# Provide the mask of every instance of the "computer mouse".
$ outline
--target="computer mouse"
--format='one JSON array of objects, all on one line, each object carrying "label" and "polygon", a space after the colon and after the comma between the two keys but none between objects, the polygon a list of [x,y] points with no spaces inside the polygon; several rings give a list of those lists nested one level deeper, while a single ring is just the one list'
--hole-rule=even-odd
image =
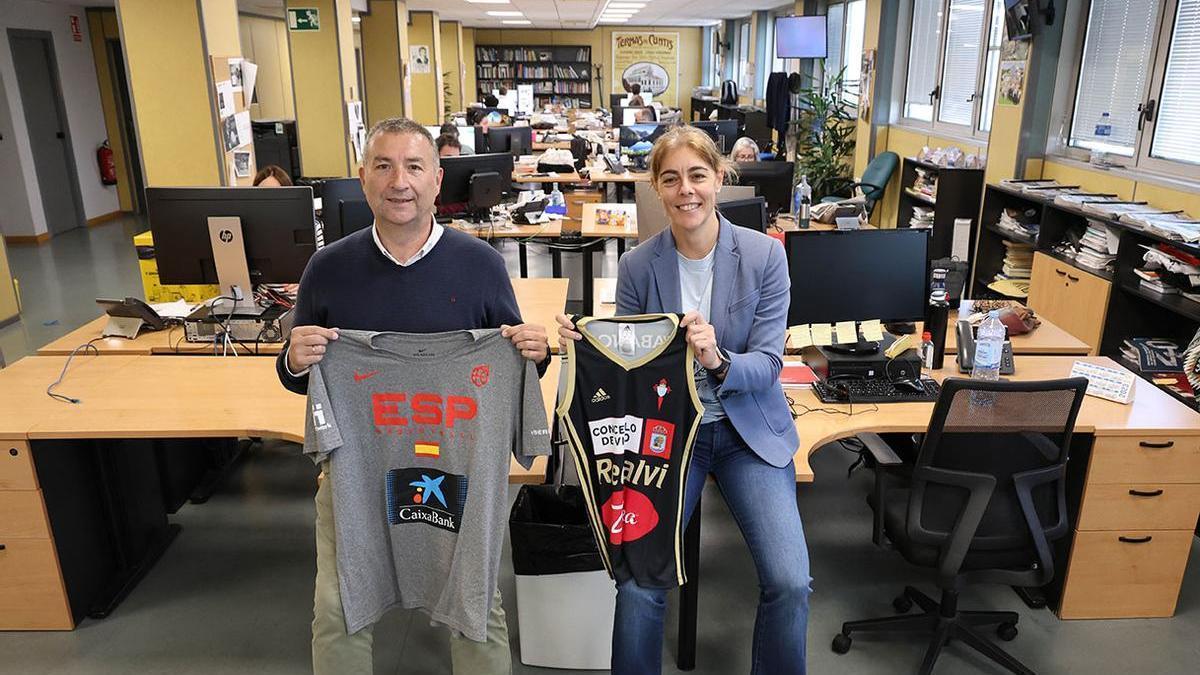
[{"label": "computer mouse", "polygon": [[898,390],[911,392],[914,393],[925,393],[925,388],[921,381],[916,379],[904,379],[900,380],[894,380],[893,384]]}]

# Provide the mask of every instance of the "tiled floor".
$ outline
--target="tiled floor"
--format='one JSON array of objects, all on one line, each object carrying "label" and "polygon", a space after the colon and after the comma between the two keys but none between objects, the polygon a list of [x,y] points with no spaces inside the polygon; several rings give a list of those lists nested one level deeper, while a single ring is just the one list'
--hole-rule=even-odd
[{"label": "tiled floor", "polygon": [[[85,620],[73,633],[0,633],[0,673],[90,674],[169,673],[173,675],[240,673],[302,673],[308,671],[314,553],[313,534],[315,470],[293,444],[271,443],[255,452],[207,505],[185,505],[173,519],[184,530],[154,569],[113,615],[102,621]],[[852,456],[835,444],[822,448],[812,459],[818,481],[797,490],[805,523],[814,580],[809,637],[809,672],[865,675],[914,672],[924,646],[908,640],[857,637],[849,655],[835,656],[828,644],[844,620],[889,614],[891,597],[905,584],[915,582],[930,591],[929,573],[908,567],[897,555],[871,547],[869,512],[863,499],[870,479],[862,472],[845,477]],[[976,587],[964,592],[963,608],[1011,608],[1021,613],[1020,636],[1006,647],[1039,673],[1090,674],[1129,673],[1194,674],[1200,654],[1200,563],[1192,560],[1175,619],[1059,622],[1050,612],[1026,610],[1008,588]],[[134,220],[61,236],[43,247],[10,247],[13,268],[22,280],[26,322],[0,331],[0,342],[9,360],[95,316],[95,296],[139,293],[130,237],[139,226]],[[703,507],[698,675],[748,673],[757,590],[753,565],[742,539],[715,486],[707,487]],[[449,674],[446,634],[419,616],[393,612],[377,627],[375,673]],[[501,586],[510,623],[515,673],[570,673],[521,665],[518,611],[508,550],[502,557]],[[937,673],[998,673],[1002,671],[955,643],[939,662]],[[668,615],[666,672],[672,673],[677,620],[672,597]],[[549,261],[545,254],[530,256],[535,275],[548,275]],[[504,248],[511,270],[516,270],[515,248]],[[602,269],[616,273],[611,250]]]}]

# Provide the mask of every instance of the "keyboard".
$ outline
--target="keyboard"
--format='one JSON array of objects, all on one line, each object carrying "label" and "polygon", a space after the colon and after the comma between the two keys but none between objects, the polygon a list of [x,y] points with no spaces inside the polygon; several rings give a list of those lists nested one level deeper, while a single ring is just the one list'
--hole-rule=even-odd
[{"label": "keyboard", "polygon": [[889,380],[879,378],[857,380],[853,379],[840,380],[830,383],[820,379],[812,385],[813,390],[823,403],[888,403],[911,402],[933,402],[938,398],[941,388],[938,383],[930,379],[921,379],[925,392],[921,393],[895,387]]}]

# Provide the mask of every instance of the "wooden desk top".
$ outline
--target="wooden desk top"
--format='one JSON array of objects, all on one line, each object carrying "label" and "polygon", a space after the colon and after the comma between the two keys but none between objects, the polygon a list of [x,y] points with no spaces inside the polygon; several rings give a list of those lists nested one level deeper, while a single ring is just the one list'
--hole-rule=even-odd
[{"label": "wooden desk top", "polygon": [[[583,203],[581,232],[584,237],[617,237],[626,238],[637,237],[637,213],[636,204],[620,203]],[[602,209],[624,212],[627,216],[626,225],[596,224],[596,209]]]},{"label": "wooden desk top", "polygon": [[[787,232],[818,232],[833,231],[837,229],[836,223],[821,223],[814,220],[810,221],[809,227],[805,229],[801,229],[797,226],[796,222],[790,214],[780,214],[772,224],[778,231]],[[860,229],[877,229],[868,223]]]},{"label": "wooden desk top", "polygon": [[647,182],[651,182],[651,175],[649,171],[639,172],[627,171],[621,174],[615,174],[604,171],[591,171],[589,175],[592,182],[605,182],[624,183]]},{"label": "wooden desk top", "polygon": [[[1044,319],[1040,327],[1029,333],[1011,337],[1014,355],[1087,355],[1090,351],[1090,347],[1059,327]],[[594,308],[594,316],[609,317],[615,315],[615,303],[605,303],[603,298],[615,297],[616,278],[596,278],[593,283],[595,303]],[[952,355],[957,353],[957,333],[953,330],[958,312],[952,311],[949,318],[946,340],[946,354]],[[921,332],[922,324],[917,322],[917,333]]]},{"label": "wooden desk top", "polygon": [[482,239],[505,238],[555,238],[561,236],[561,220],[553,219],[545,223],[533,225],[525,224],[515,224],[508,220],[498,222],[494,225],[477,226],[465,225],[460,221],[454,221],[449,226]]},{"label": "wooden desk top", "polygon": [[[244,436],[278,438],[303,443],[305,419],[305,398],[289,392],[279,384],[272,360],[246,358],[200,359],[181,356],[76,356],[58,392],[81,399],[81,404],[56,402],[45,394],[46,386],[56,379],[66,359],[60,356],[29,356],[0,371],[0,438],[16,439],[85,438],[187,438]],[[540,383],[548,421],[552,422],[560,362],[555,358]],[[541,482],[546,460],[539,458],[528,471],[512,461],[509,472],[511,482]]]},{"label": "wooden desk top", "polygon": [[544,151],[550,149],[565,149],[569,150],[571,147],[571,142],[569,141],[539,142],[536,141],[532,143],[532,149],[535,151]]},{"label": "wooden desk top", "polygon": [[561,173],[554,176],[532,176],[537,170],[522,170],[518,169],[514,169],[512,180],[516,182],[529,183],[578,183],[584,180],[577,172],[567,173]]},{"label": "wooden desk top", "polygon": [[[1200,435],[1200,415],[1142,378],[1136,377],[1134,401],[1127,406],[1090,396],[1085,397],[1075,428],[1077,432],[1119,436],[1177,432],[1193,435]],[[892,403],[877,405],[878,410],[870,412],[872,404],[857,404],[853,416],[810,411],[794,420],[802,442],[795,456],[797,481],[812,482],[813,474],[807,458],[813,451],[827,443],[865,431],[910,433],[925,431],[932,413],[933,403]],[[1116,367],[1121,367],[1106,357],[1031,356],[1016,358],[1016,373],[1010,380],[1042,380],[1068,377],[1073,362],[1080,360]],[[795,403],[798,413],[801,404],[813,408],[829,408],[848,411],[850,406],[821,403],[811,389],[788,388],[784,390]],[[932,374],[939,381],[951,376],[959,376],[953,365]]]},{"label": "wooden desk top", "polygon": [[[569,279],[531,279],[513,278],[512,282],[517,301],[523,317],[528,323],[539,323],[551,331],[556,324],[553,318],[564,310]],[[182,327],[171,330],[141,332],[136,339],[106,338],[94,343],[102,354],[113,355],[185,354],[190,355],[212,354],[212,344],[190,343],[183,339]],[[42,356],[70,354],[76,347],[100,336],[107,319],[102,316],[38,349],[37,354]],[[282,343],[259,343],[258,348],[259,354],[274,356],[282,350]],[[552,349],[557,349],[557,340],[551,340]]]}]

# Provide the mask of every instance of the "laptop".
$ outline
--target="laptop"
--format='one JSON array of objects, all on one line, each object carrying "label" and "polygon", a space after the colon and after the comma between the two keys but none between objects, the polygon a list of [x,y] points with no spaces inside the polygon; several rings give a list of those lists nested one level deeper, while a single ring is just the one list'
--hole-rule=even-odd
[{"label": "laptop", "polygon": [[[665,210],[657,194],[649,182],[636,182],[635,187],[635,198],[637,210],[637,219],[638,239],[639,243],[644,242],[662,230],[668,228],[669,222]],[[718,204],[730,201],[755,198],[755,186],[744,186],[724,185],[718,195]]]}]

